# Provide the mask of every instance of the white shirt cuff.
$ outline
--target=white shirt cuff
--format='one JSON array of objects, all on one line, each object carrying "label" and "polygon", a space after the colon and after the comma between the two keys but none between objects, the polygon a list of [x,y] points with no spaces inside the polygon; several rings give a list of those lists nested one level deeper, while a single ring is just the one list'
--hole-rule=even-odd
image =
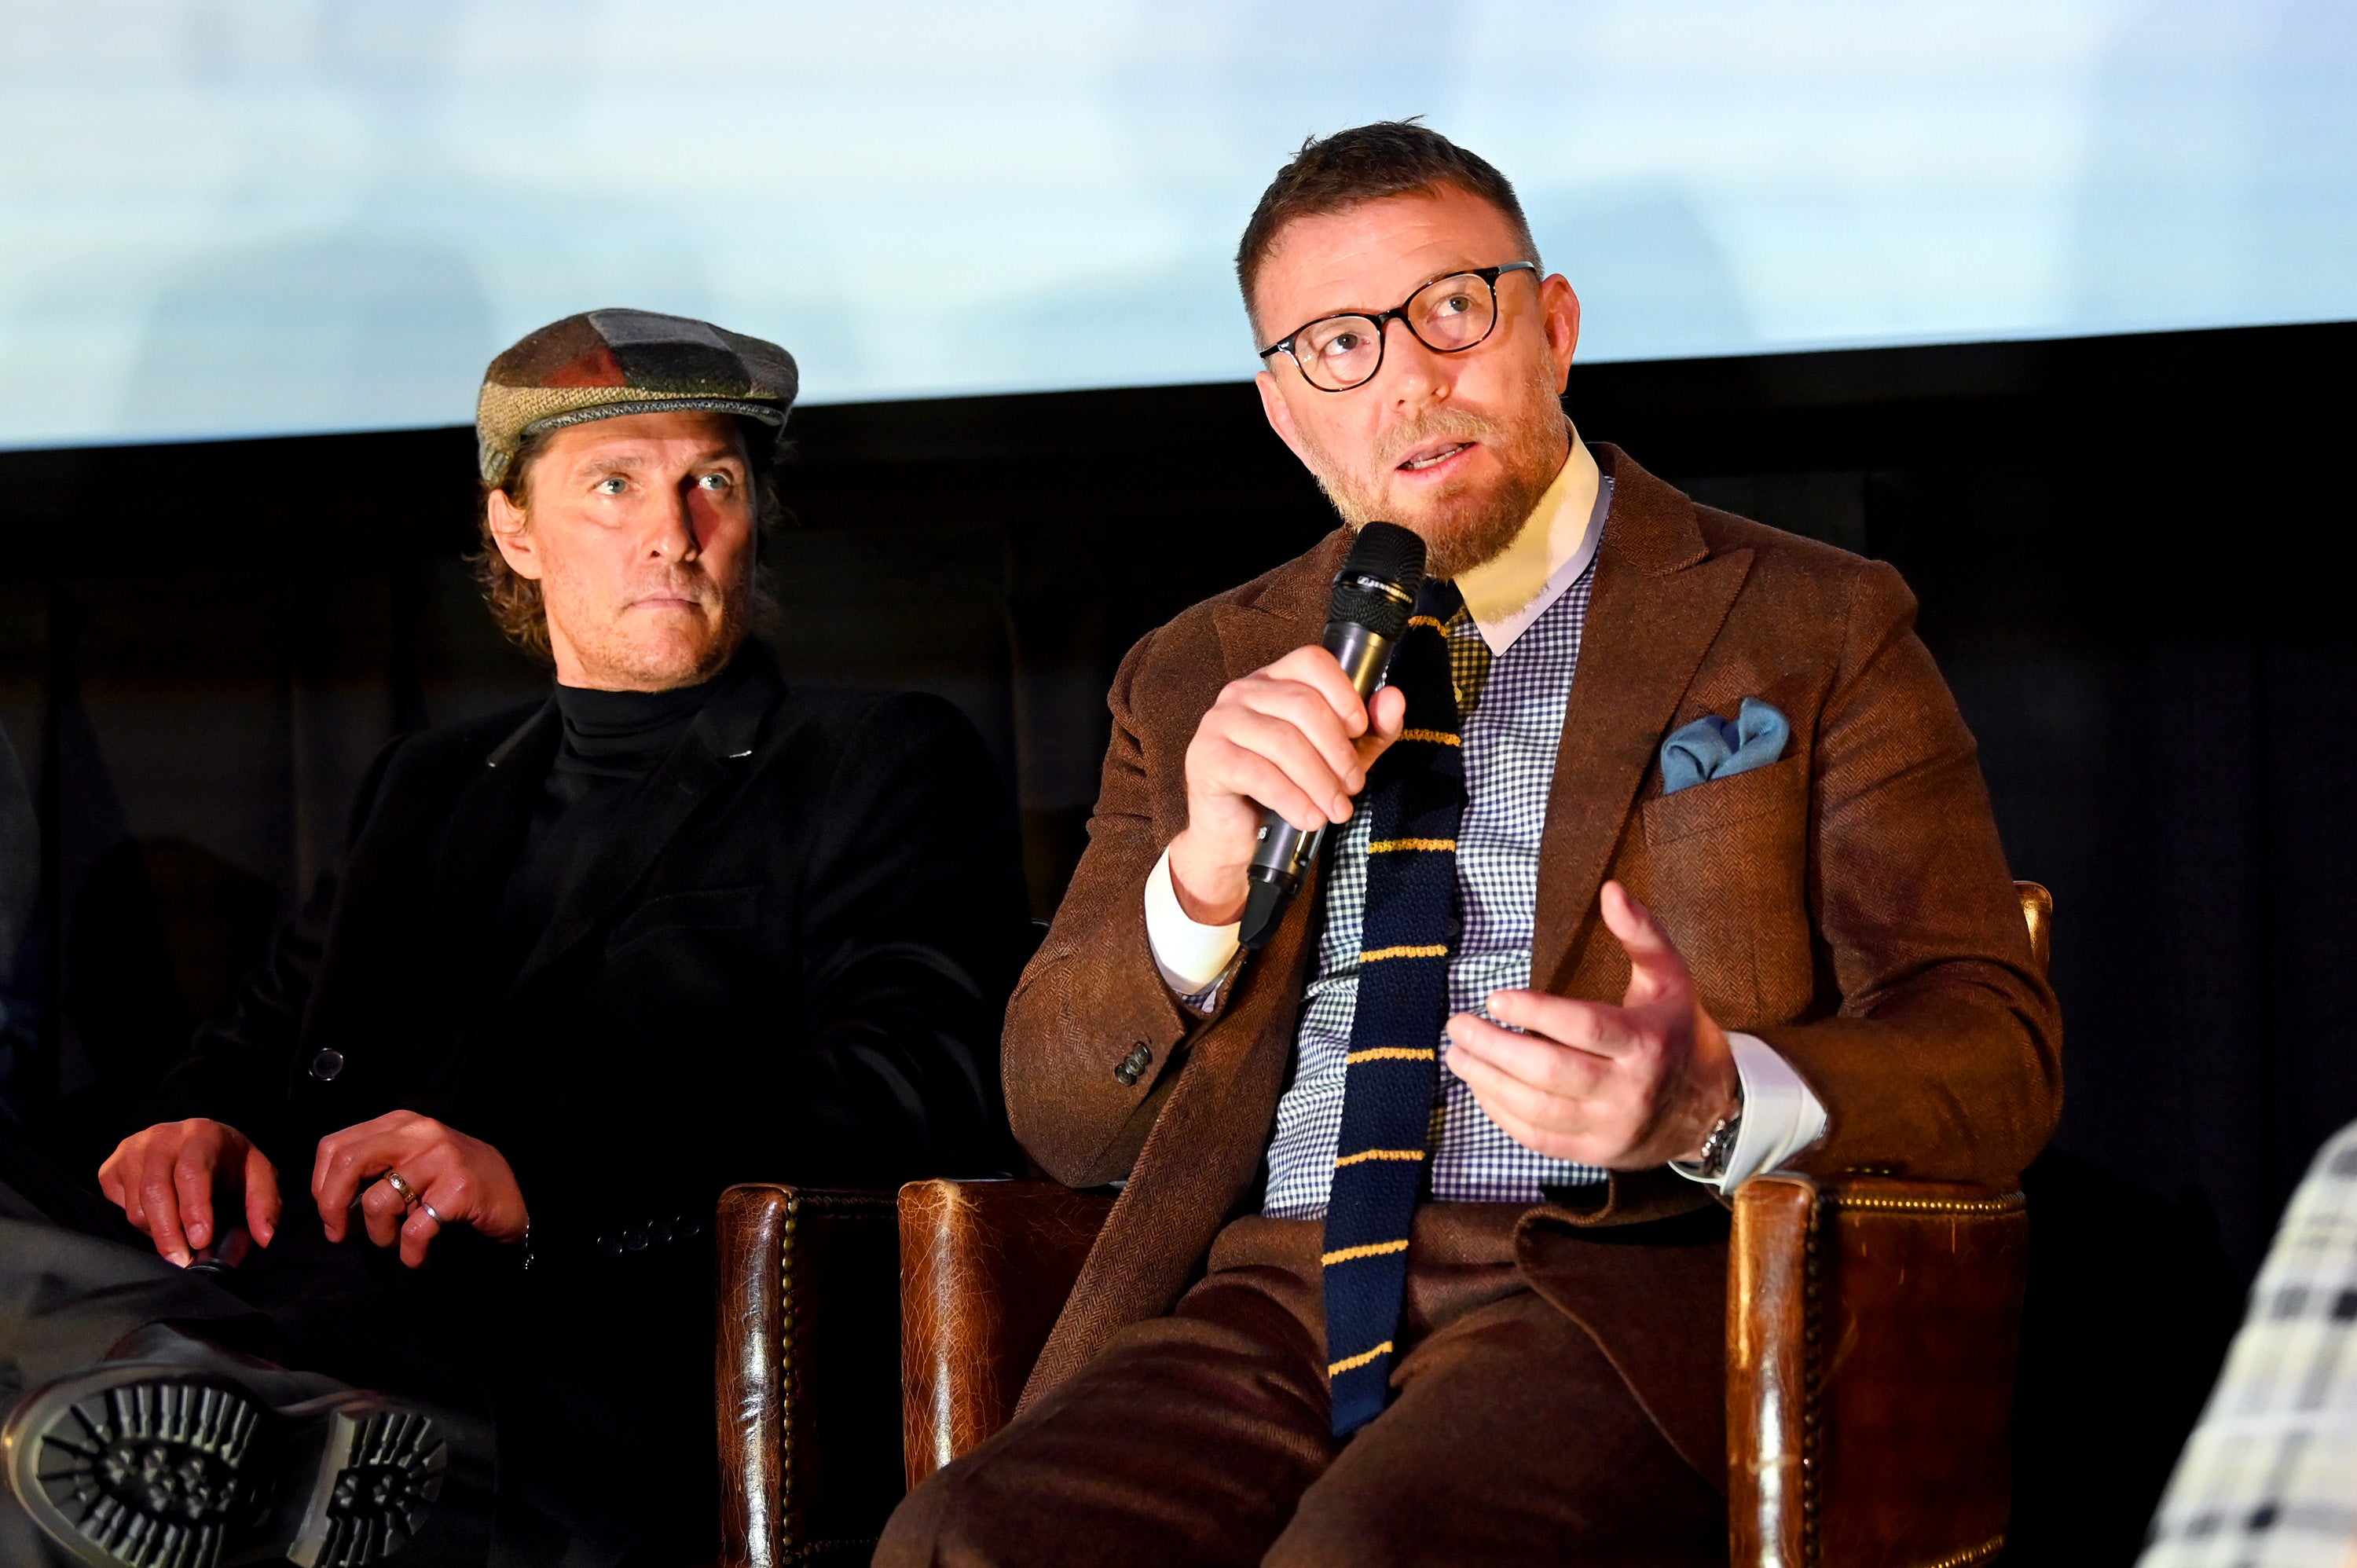
[{"label": "white shirt cuff", "polygon": [[1208,1005],[1241,952],[1239,922],[1217,927],[1200,924],[1189,917],[1180,906],[1173,886],[1167,847],[1149,875],[1145,890],[1145,915],[1150,949],[1161,976],[1173,992],[1200,1009]]},{"label": "white shirt cuff", "polygon": [[1727,1037],[1743,1091],[1742,1121],[1724,1174],[1716,1179],[1706,1178],[1684,1162],[1672,1166],[1691,1179],[1707,1182],[1728,1194],[1752,1176],[1782,1168],[1792,1158],[1823,1137],[1828,1121],[1824,1107],[1797,1070],[1763,1040],[1746,1033],[1730,1033]]}]

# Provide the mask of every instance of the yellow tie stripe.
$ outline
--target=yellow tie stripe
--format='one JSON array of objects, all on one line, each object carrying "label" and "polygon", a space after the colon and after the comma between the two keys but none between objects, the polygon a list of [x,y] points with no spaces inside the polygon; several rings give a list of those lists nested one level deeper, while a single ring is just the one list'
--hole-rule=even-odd
[{"label": "yellow tie stripe", "polygon": [[1424,728],[1408,728],[1403,730],[1400,739],[1404,741],[1419,741],[1453,746],[1461,746],[1461,737],[1454,733]]},{"label": "yellow tie stripe", "polygon": [[1387,1340],[1372,1349],[1329,1364],[1329,1379],[1368,1364],[1392,1351],[1394,1343]]},{"label": "yellow tie stripe", "polygon": [[1363,964],[1392,959],[1443,957],[1447,956],[1448,950],[1446,943],[1423,945],[1399,945],[1362,951],[1359,961]]},{"label": "yellow tie stripe", "polygon": [[1348,1053],[1345,1065],[1354,1065],[1361,1062],[1378,1060],[1437,1060],[1437,1050],[1429,1048],[1394,1047],[1373,1047]]},{"label": "yellow tie stripe", "polygon": [[1363,1258],[1389,1254],[1406,1251],[1411,1243],[1404,1239],[1394,1241],[1358,1245],[1327,1252],[1322,1255],[1321,1264],[1326,1266]]},{"label": "yellow tie stripe", "polygon": [[1370,854],[1408,851],[1455,852],[1458,847],[1458,841],[1452,838],[1402,838],[1398,839],[1372,841],[1367,847]]},{"label": "yellow tie stripe", "polygon": [[1444,628],[1452,682],[1458,697],[1459,724],[1475,713],[1494,656],[1468,611],[1459,607]]},{"label": "yellow tie stripe", "polygon": [[1335,1165],[1337,1169],[1372,1160],[1390,1161],[1421,1161],[1425,1156],[1425,1151],[1420,1149],[1369,1149],[1337,1158]]}]

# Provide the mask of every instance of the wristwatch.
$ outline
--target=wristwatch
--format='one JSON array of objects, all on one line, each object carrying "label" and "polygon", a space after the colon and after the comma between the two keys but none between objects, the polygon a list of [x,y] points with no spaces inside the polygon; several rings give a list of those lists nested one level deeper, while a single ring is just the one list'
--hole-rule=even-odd
[{"label": "wristwatch", "polygon": [[1695,1164],[1696,1174],[1706,1180],[1716,1181],[1724,1176],[1739,1136],[1743,1112],[1742,1090],[1738,1081],[1736,1108],[1731,1113],[1718,1120],[1706,1135]]}]

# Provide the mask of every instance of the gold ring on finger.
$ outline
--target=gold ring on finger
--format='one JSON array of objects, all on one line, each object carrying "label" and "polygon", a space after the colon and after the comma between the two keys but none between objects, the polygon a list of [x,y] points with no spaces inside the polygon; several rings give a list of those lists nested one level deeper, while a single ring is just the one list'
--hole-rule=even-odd
[{"label": "gold ring on finger", "polygon": [[422,1200],[422,1195],[397,1173],[388,1172],[384,1179],[386,1185],[391,1187],[403,1201],[405,1208],[415,1208]]}]

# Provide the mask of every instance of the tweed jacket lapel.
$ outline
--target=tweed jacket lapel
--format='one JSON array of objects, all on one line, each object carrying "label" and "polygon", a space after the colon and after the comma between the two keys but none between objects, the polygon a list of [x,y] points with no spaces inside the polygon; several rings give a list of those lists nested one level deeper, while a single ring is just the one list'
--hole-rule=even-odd
[{"label": "tweed jacket lapel", "polygon": [[1267,580],[1252,598],[1213,604],[1212,614],[1227,680],[1234,681],[1275,661],[1297,648],[1318,640],[1326,622],[1333,578],[1347,557],[1353,535],[1347,527],[1339,527],[1314,549]]},{"label": "tweed jacket lapel", "polygon": [[1613,446],[1598,444],[1592,449],[1615,489],[1599,547],[1577,669],[1565,716],[1542,838],[1532,969],[1534,985],[1558,991],[1571,972],[1575,943],[1588,929],[1605,871],[1671,718],[1750,571],[1750,550],[1710,555],[1685,496],[1647,473]]}]

